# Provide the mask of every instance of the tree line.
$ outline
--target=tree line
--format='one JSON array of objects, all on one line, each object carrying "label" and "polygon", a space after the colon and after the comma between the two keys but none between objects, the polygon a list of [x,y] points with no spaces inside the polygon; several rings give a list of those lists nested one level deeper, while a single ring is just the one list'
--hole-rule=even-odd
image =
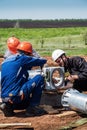
[{"label": "tree line", "polygon": [[63,19],[57,20],[59,19],[51,20],[39,20],[25,19],[20,19],[12,20],[4,19],[0,19],[0,28],[56,28],[71,27],[87,27],[87,19]]}]

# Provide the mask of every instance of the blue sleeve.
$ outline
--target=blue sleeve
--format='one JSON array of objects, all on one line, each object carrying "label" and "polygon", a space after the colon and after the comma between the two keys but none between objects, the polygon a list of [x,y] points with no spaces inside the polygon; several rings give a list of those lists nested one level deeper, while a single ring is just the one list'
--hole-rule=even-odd
[{"label": "blue sleeve", "polygon": [[27,66],[31,68],[31,67],[36,66],[41,66],[41,67],[48,61],[46,59],[38,58],[30,56],[22,55],[21,59],[22,57],[21,62],[22,60],[22,66],[26,66],[27,68]]}]

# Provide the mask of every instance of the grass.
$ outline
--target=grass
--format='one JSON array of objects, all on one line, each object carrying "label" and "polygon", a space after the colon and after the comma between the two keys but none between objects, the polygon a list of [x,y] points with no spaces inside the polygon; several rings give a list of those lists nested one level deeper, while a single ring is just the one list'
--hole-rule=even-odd
[{"label": "grass", "polygon": [[14,28],[0,28],[0,53],[3,54],[4,54],[6,49],[7,49],[7,45],[6,42],[9,37],[14,36],[20,39],[20,41],[27,41],[31,42],[34,48],[39,52],[41,56],[51,56],[52,51],[56,49],[62,49],[66,51],[66,52],[69,56],[74,55],[87,55],[87,45],[85,45],[84,35],[86,39],[87,36],[87,27],[79,27],[75,28],[38,28],[30,29]]}]

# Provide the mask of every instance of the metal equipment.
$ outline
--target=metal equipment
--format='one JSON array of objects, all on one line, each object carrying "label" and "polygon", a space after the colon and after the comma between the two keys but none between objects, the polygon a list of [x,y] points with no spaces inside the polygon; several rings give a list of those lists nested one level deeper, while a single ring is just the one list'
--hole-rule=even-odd
[{"label": "metal equipment", "polygon": [[48,90],[54,90],[60,87],[63,87],[64,85],[64,68],[62,67],[44,67],[41,71],[41,69],[34,70],[30,70],[29,73],[29,78],[31,78],[38,74],[40,74],[44,76],[45,77],[46,85],[45,89]]},{"label": "metal equipment", "polygon": [[66,90],[63,94],[61,98],[61,103],[64,107],[68,107],[72,109],[73,110],[85,113],[86,115],[87,113],[87,94],[81,93],[78,91],[74,89],[70,88],[71,89]]}]

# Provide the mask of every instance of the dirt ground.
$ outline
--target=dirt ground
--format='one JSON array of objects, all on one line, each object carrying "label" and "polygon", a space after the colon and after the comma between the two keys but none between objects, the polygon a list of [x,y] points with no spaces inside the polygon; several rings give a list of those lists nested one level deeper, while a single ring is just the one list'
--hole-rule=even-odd
[{"label": "dirt ground", "polygon": [[[31,125],[29,126],[21,126],[18,128],[25,129],[29,129],[31,128],[33,130],[57,130],[62,129],[63,126],[68,126],[71,122],[76,121],[79,119],[83,118],[76,113],[72,111],[67,111],[62,113],[64,114],[53,114],[49,115],[49,114],[41,116],[35,117],[26,117],[24,116],[25,112],[26,111],[16,111],[16,116],[14,117],[4,117],[0,111],[0,124],[3,123],[3,124],[6,123],[23,123],[21,124],[26,123],[31,123]],[[80,129],[83,130],[87,130],[87,124],[81,126],[73,129],[78,130]],[[16,127],[9,127],[11,128],[6,127],[5,129],[11,129],[9,128],[13,129],[16,128],[14,129],[18,129],[17,125]]]},{"label": "dirt ground", "polygon": [[[66,110],[62,108],[60,109],[61,108],[56,108],[58,111],[58,113],[49,113],[45,115],[34,117],[26,117],[25,114],[25,110],[19,110],[21,111],[17,110],[15,111],[16,113],[17,114],[13,117],[4,117],[2,112],[0,110],[0,129],[13,129],[11,130],[16,129],[20,129],[27,130],[25,129],[34,130],[61,130],[59,129],[64,130],[73,130],[71,129],[78,130],[87,130],[87,123],[85,123],[77,127],[78,126],[72,127],[66,127],[64,126],[69,126],[70,124],[70,123],[74,122],[74,123],[78,120],[85,119],[87,116],[82,114],[83,113],[78,113],[74,111],[68,110]],[[21,126],[17,126],[5,127],[5,126],[1,128],[1,124],[5,124],[7,123],[11,124],[12,123],[22,123],[22,125],[25,123],[31,123],[28,127],[28,125]],[[48,61],[49,66],[56,66],[56,64],[52,61],[50,57],[46,57]],[[3,59],[1,57],[0,62],[1,63]],[[87,59],[87,57],[84,58]],[[66,128],[63,128],[64,127]]]}]

